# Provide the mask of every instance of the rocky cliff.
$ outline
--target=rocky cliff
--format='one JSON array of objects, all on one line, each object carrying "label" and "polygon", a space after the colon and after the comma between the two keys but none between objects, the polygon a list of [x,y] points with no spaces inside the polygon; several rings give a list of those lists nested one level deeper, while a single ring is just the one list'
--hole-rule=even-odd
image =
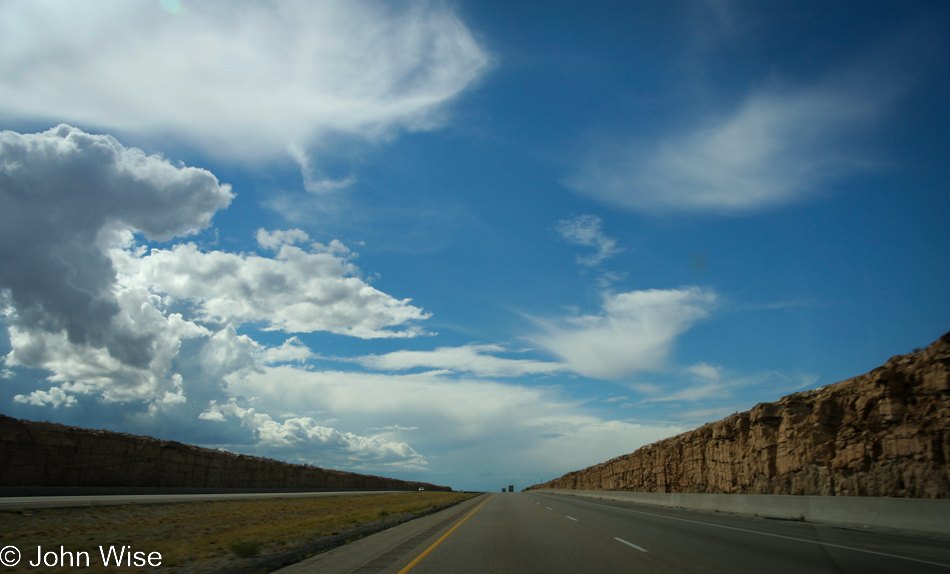
[{"label": "rocky cliff", "polygon": [[79,428],[50,423],[30,422],[0,415],[0,487],[135,487],[232,489],[337,489],[416,490],[421,487],[431,490],[451,491],[447,487],[286,463],[271,459],[235,454],[142,436]]},{"label": "rocky cliff", "polygon": [[924,350],[890,359],[886,364],[864,375],[810,391],[789,395],[776,402],[758,404],[751,410],[641,448],[631,453],[531,488],[614,490],[678,493],[725,493],[950,498],[950,332]]}]

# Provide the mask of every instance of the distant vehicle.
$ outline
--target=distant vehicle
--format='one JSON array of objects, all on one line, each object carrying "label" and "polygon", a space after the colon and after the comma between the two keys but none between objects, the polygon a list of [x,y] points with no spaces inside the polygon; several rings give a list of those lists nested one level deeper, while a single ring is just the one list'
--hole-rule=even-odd
[{"label": "distant vehicle", "polygon": [[421,487],[417,490],[421,491],[425,491],[425,488],[423,487]]}]

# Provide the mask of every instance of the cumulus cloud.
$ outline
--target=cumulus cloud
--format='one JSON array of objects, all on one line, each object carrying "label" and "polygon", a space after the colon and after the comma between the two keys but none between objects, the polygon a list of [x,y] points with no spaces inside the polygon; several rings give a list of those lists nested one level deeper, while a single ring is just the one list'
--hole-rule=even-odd
[{"label": "cumulus cloud", "polygon": [[314,357],[313,352],[295,336],[288,339],[278,347],[269,348],[264,351],[263,364],[270,364],[289,363],[293,362],[302,363]]},{"label": "cumulus cloud", "polygon": [[0,243],[0,310],[7,328],[11,349],[4,358],[6,368],[25,367],[49,371],[47,380],[59,386],[22,395],[18,403],[57,406],[74,404],[76,394],[97,394],[106,402],[139,400],[167,404],[185,402],[181,350],[185,340],[205,339],[193,347],[204,377],[212,385],[230,373],[271,364],[307,361],[313,353],[295,337],[276,347],[265,347],[236,329],[248,321],[270,329],[301,332],[322,330],[365,338],[411,336],[422,332],[416,326],[395,330],[429,315],[366,284],[349,258],[356,256],[338,241],[297,246],[310,240],[302,230],[257,231],[260,247],[276,253],[271,257],[215,251],[206,254],[190,243],[151,251],[137,244],[137,236],[160,241],[190,235],[208,226],[215,212],[228,206],[234,195],[206,170],[173,165],[163,158],[124,146],[110,136],[89,134],[63,124],[42,134],[23,134],[7,131],[0,134]]},{"label": "cumulus cloud", "polygon": [[303,231],[299,229],[282,230],[268,231],[262,228],[256,232],[256,240],[260,246],[273,251],[279,250],[282,245],[292,245],[309,241],[309,236]]},{"label": "cumulus cloud", "polygon": [[[19,318],[16,311],[7,316],[11,350],[6,357],[6,365],[43,369],[53,373],[46,378],[52,382],[71,383],[73,391],[80,393],[99,393],[106,401],[147,400],[154,399],[166,401],[182,400],[182,378],[174,369],[173,363],[179,352],[182,341],[211,335],[206,328],[186,320],[178,313],[164,313],[159,298],[140,287],[130,287],[119,284],[114,288],[118,310],[109,326],[115,337],[128,347],[117,351],[115,346],[102,346],[91,343],[73,342],[65,330],[49,331],[42,326]],[[127,361],[130,356],[143,356],[141,360]]]},{"label": "cumulus cloud", "polygon": [[58,387],[52,387],[47,391],[38,390],[26,395],[19,394],[14,396],[14,401],[20,403],[41,406],[48,405],[57,408],[60,406],[70,407],[77,404],[77,399],[73,396],[68,394],[62,389]]},{"label": "cumulus cloud", "polygon": [[374,468],[395,467],[405,470],[417,470],[426,468],[427,460],[406,443],[389,440],[381,436],[362,436],[319,425],[311,417],[292,417],[280,422],[274,420],[270,415],[259,412],[252,408],[241,408],[235,400],[222,404],[212,402],[208,409],[199,415],[200,419],[223,423],[232,417],[240,419],[242,425],[253,432],[258,441],[256,446],[268,452],[280,451],[291,452],[297,457],[322,465],[332,462],[338,464],[342,462],[349,468],[361,468],[368,465]]},{"label": "cumulus cloud", "polygon": [[739,105],[727,113],[701,119],[692,129],[651,143],[636,141],[592,153],[568,184],[578,192],[622,208],[653,212],[664,211],[740,213],[764,209],[796,201],[821,190],[822,185],[841,177],[873,168],[874,164],[861,156],[852,139],[882,116],[894,94],[891,88],[883,89],[855,73],[840,80],[805,88],[789,89],[768,88],[754,91]]},{"label": "cumulus cloud", "polygon": [[480,76],[490,60],[464,24],[442,3],[421,1],[393,4],[368,0],[240,2],[194,2],[169,13],[159,2],[131,2],[47,0],[5,1],[0,26],[0,113],[5,118],[66,120],[124,133],[172,134],[204,147],[210,153],[252,159],[286,154],[290,145],[304,147],[333,132],[368,138],[385,137],[395,129],[429,129],[440,123],[439,109]]},{"label": "cumulus cloud", "polygon": [[397,330],[391,329],[430,317],[408,299],[396,299],[372,287],[357,276],[359,269],[339,253],[349,253],[338,241],[326,246],[315,242],[308,250],[287,243],[288,237],[299,241],[300,235],[282,236],[259,232],[262,244],[278,248],[273,259],[253,254],[217,251],[203,252],[193,243],[179,244],[169,249],[154,249],[142,255],[126,250],[112,250],[113,258],[121,272],[136,282],[178,300],[195,303],[198,320],[235,325],[250,322],[263,324],[264,330],[281,330],[287,332],[325,331],[362,338],[413,337],[423,332],[415,326]]},{"label": "cumulus cloud", "polygon": [[229,325],[210,337],[202,347],[199,356],[203,374],[209,380],[219,380],[235,372],[260,369],[263,365],[303,362],[313,356],[313,352],[296,337],[291,337],[276,347],[265,347],[247,335],[239,334],[233,326]]},{"label": "cumulus cloud", "polygon": [[196,168],[175,166],[163,158],[126,147],[110,136],[89,134],[64,124],[43,133],[21,134],[10,131],[0,132],[0,218],[0,284],[12,347],[5,364],[53,370],[52,381],[75,381],[99,389],[108,378],[115,383],[109,396],[116,399],[177,392],[178,385],[169,365],[182,339],[203,335],[202,329],[177,315],[161,311],[162,302],[141,286],[120,281],[106,247],[130,241],[134,232],[158,241],[191,234],[208,226],[215,212],[228,206],[233,197],[229,186],[220,184],[210,172]]},{"label": "cumulus cloud", "polygon": [[414,351],[402,350],[380,355],[367,355],[356,359],[362,366],[377,370],[402,371],[416,368],[443,369],[455,372],[466,372],[483,377],[514,377],[532,374],[550,374],[565,370],[567,366],[555,362],[524,359],[511,359],[495,356],[490,353],[502,353],[507,351],[502,345],[482,345],[471,344],[458,347],[440,347],[432,351]]},{"label": "cumulus cloud", "polygon": [[263,350],[257,342],[247,335],[238,335],[234,326],[228,325],[208,339],[201,349],[199,356],[203,374],[210,380],[217,380],[237,371],[260,368]]},{"label": "cumulus cloud", "polygon": [[65,330],[71,343],[106,346],[113,355],[130,364],[146,364],[150,356],[140,350],[149,344],[148,333],[138,333],[137,345],[129,344],[130,333],[115,331],[110,327],[120,308],[113,291],[116,271],[100,245],[112,238],[116,230],[132,230],[152,239],[164,240],[194,232],[208,226],[215,211],[228,206],[233,196],[228,185],[221,185],[211,173],[197,168],[176,167],[158,156],[148,156],[138,149],[125,147],[110,136],[88,134],[64,124],[41,134],[21,134],[9,131],[0,132],[0,257],[5,262],[0,268],[0,289],[9,290],[18,324],[37,325],[50,332]]},{"label": "cumulus cloud", "polygon": [[578,256],[577,263],[586,267],[595,267],[605,260],[622,251],[617,245],[616,240],[605,235],[602,230],[602,221],[599,217],[592,215],[584,215],[569,219],[559,221],[556,229],[565,240],[575,244],[594,248],[597,252],[586,257]]},{"label": "cumulus cloud", "polygon": [[582,375],[602,379],[616,379],[638,371],[660,369],[671,349],[675,337],[689,329],[696,321],[708,316],[716,301],[716,293],[694,287],[685,289],[634,291],[617,294],[605,294],[601,314],[572,317],[557,323],[540,321],[545,332],[532,338],[536,343],[557,355],[574,371]]}]

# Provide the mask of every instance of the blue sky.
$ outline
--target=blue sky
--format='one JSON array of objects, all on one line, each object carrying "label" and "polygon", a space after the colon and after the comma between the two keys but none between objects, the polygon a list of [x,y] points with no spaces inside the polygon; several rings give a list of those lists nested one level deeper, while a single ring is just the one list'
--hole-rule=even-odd
[{"label": "blue sky", "polygon": [[0,9],[0,293],[2,304],[0,412],[12,416],[135,433],[298,462],[484,490],[549,479],[787,394],[844,380],[933,341],[950,328],[950,245],[948,36],[950,7],[941,3],[843,2],[484,2],[68,2],[7,0]]}]

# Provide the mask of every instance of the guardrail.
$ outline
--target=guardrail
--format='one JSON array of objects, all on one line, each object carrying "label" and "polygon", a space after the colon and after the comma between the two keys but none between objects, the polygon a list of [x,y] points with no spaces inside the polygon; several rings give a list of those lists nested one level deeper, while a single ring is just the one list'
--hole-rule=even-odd
[{"label": "guardrail", "polygon": [[653,493],[645,492],[538,489],[531,492],[539,492],[632,502],[642,504],[767,517],[858,527],[891,529],[945,535],[950,535],[950,500],[870,497],[850,497],[744,494]]}]

